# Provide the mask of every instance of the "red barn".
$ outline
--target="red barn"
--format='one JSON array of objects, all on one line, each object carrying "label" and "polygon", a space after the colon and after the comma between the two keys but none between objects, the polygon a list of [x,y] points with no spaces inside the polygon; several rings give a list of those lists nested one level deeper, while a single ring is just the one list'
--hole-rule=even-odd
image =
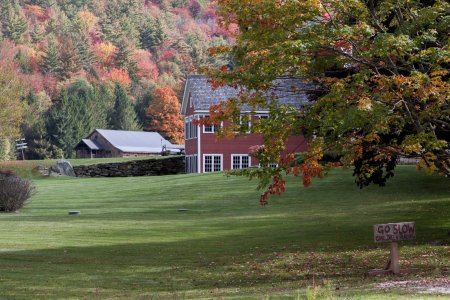
[{"label": "red barn", "polygon": [[[181,113],[185,119],[185,139],[186,173],[199,173],[220,171],[228,169],[238,169],[260,165],[257,160],[249,155],[251,146],[262,145],[262,135],[251,133],[231,139],[216,140],[215,131],[215,126],[200,126],[193,124],[193,120],[208,116],[210,106],[231,98],[238,96],[238,90],[228,86],[220,87],[213,90],[208,78],[202,75],[190,75],[187,79],[182,104]],[[297,92],[306,85],[298,79],[289,77],[283,77],[274,81],[272,89],[267,93],[269,98],[274,93],[281,105],[290,105],[299,108],[308,102],[308,95]],[[287,140],[286,151],[302,152],[306,150],[307,142],[303,136],[292,136]],[[270,113],[266,110],[259,110],[255,112],[255,117],[262,118],[268,118]],[[243,113],[250,112],[250,108],[241,108]]]}]

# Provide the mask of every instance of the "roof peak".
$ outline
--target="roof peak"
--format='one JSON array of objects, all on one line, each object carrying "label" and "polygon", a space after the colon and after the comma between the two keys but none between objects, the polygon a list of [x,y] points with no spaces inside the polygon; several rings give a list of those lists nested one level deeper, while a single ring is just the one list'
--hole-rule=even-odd
[{"label": "roof peak", "polygon": [[108,129],[97,128],[94,130],[99,131],[105,131],[122,132],[128,132],[132,133],[130,132],[143,133],[152,133],[161,134],[158,132],[151,131],[153,132],[147,131],[145,131],[141,130],[143,131],[133,130],[124,130]]}]

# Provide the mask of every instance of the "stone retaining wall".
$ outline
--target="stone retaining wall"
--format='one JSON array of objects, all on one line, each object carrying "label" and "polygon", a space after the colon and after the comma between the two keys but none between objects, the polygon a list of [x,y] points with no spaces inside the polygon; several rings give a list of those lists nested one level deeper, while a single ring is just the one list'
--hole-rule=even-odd
[{"label": "stone retaining wall", "polygon": [[109,163],[92,165],[74,166],[73,168],[77,177],[116,177],[139,176],[152,176],[176,174],[185,172],[185,167],[184,156],[176,156],[178,157],[173,157],[158,159],[150,159],[116,163]]}]

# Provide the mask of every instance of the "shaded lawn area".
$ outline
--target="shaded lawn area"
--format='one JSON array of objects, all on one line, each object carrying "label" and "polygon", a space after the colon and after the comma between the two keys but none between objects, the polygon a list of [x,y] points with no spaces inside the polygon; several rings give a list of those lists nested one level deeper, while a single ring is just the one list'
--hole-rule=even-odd
[{"label": "shaded lawn area", "polygon": [[[401,266],[420,268],[420,277],[448,276],[449,257],[450,203],[450,185],[448,179],[431,176],[415,171],[413,167],[398,167],[395,177],[385,188],[371,187],[360,191],[354,184],[350,171],[335,170],[306,190],[299,186],[299,179],[290,178],[287,192],[282,196],[269,198],[270,206],[260,208],[255,183],[236,177],[226,177],[221,174],[123,178],[63,178],[34,180],[38,190],[31,203],[18,214],[0,214],[0,285],[2,297],[22,299],[82,298],[159,299],[240,297],[249,298],[291,299],[306,298],[305,287],[327,280],[339,288],[333,295],[365,299],[409,298],[420,297],[399,290],[387,294],[372,288],[372,283],[387,280],[383,278],[366,278],[365,271],[385,266],[389,245],[373,243],[372,225],[385,222],[416,221],[417,241],[401,243]],[[81,210],[80,216],[68,216],[68,210]],[[180,213],[179,208],[189,209]]]}]

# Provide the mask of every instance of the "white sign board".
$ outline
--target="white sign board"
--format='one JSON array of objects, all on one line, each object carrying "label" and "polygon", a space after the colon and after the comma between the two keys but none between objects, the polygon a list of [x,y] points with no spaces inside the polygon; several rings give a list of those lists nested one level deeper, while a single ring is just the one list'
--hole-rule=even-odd
[{"label": "white sign board", "polygon": [[374,242],[394,242],[404,240],[412,240],[416,238],[415,222],[403,222],[399,223],[395,223],[379,224],[373,226],[374,232]]}]

